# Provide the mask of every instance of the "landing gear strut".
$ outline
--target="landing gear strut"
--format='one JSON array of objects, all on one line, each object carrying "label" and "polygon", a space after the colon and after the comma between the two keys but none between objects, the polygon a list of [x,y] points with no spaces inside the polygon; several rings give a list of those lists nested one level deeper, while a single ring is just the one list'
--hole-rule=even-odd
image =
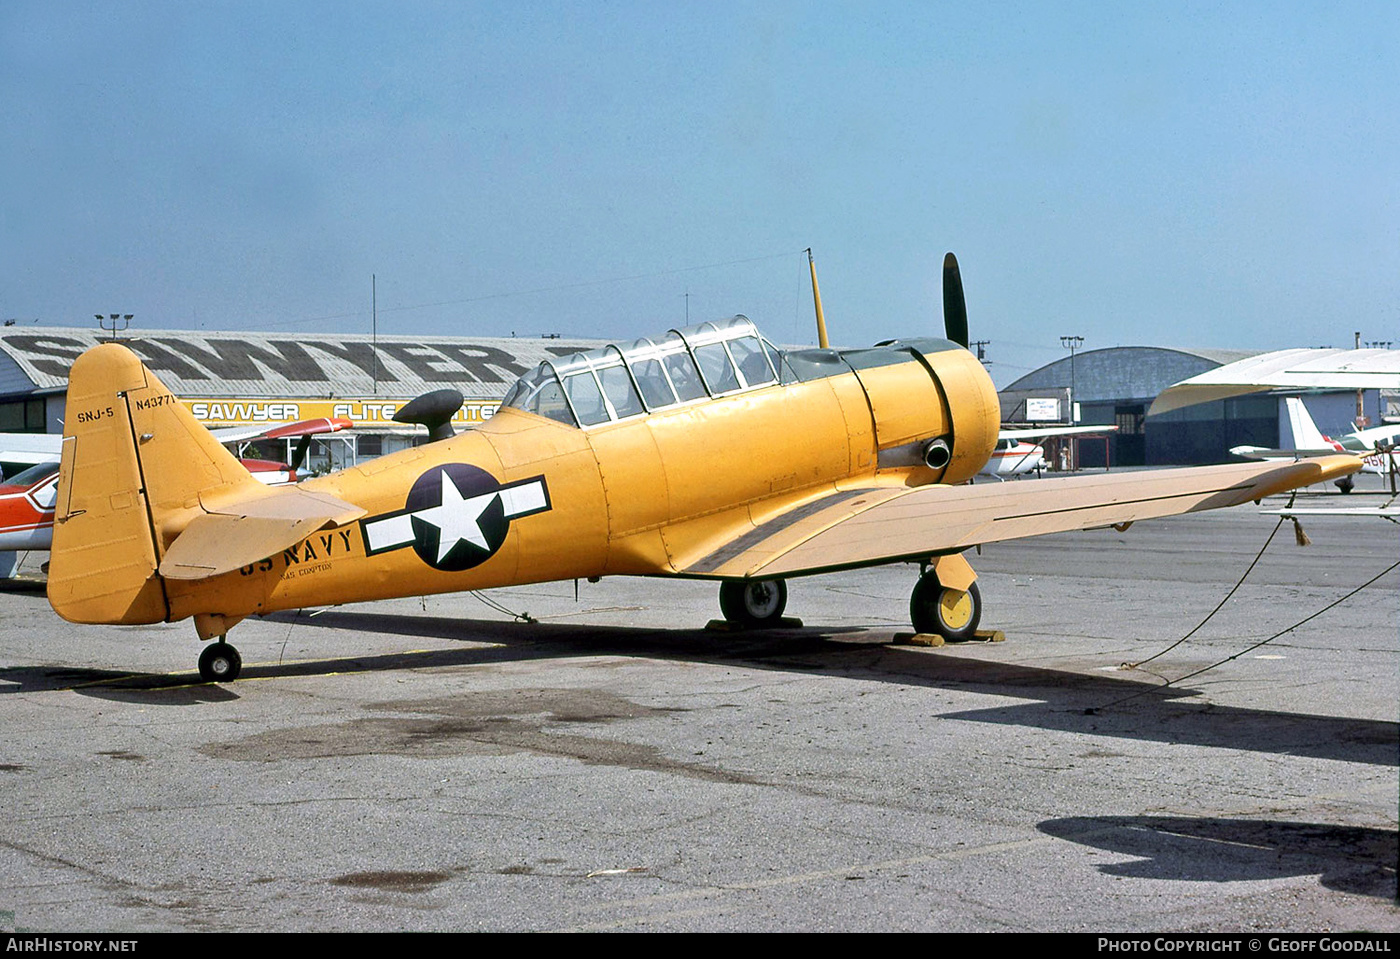
[{"label": "landing gear strut", "polygon": [[236,648],[221,639],[204,649],[199,658],[199,671],[202,679],[208,683],[231,682],[237,678],[241,669],[241,657]]},{"label": "landing gear strut", "polygon": [[912,593],[910,605],[911,619],[916,632],[936,634],[948,641],[965,641],[974,637],[982,611],[982,602],[977,584],[969,582],[966,591],[945,586],[940,582],[935,569],[930,569],[921,576]]},{"label": "landing gear strut", "polygon": [[778,625],[786,606],[787,592],[785,581],[781,579],[768,580],[744,580],[722,582],[720,589],[720,606],[725,619],[733,623],[750,627],[766,627]]}]

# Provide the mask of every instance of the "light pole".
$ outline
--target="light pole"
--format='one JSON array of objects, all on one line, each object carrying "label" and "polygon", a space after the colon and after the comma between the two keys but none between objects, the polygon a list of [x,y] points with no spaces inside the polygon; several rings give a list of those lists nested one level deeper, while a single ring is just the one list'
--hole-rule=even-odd
[{"label": "light pole", "polygon": [[[1068,421],[1072,426],[1077,422],[1076,409],[1075,354],[1085,340],[1082,336],[1070,335],[1061,335],[1062,347],[1069,350],[1071,363],[1071,382],[1069,394],[1069,402]],[[1077,470],[1077,450],[1073,438],[1066,437],[1066,447],[1070,452],[1068,466],[1070,470]]]},{"label": "light pole", "polygon": [[[127,328],[131,319],[133,318],[134,314],[125,314],[113,313],[108,315],[112,324],[108,327],[103,314],[95,314],[95,318],[98,320],[100,328],[110,333],[109,339],[114,340],[118,338],[117,334]],[[117,326],[118,320],[122,321],[121,326]]]},{"label": "light pole", "polygon": [[1071,367],[1070,406],[1068,420],[1072,424],[1078,421],[1074,414],[1075,392],[1075,353],[1085,340],[1082,336],[1061,336],[1062,347],[1070,351]]}]

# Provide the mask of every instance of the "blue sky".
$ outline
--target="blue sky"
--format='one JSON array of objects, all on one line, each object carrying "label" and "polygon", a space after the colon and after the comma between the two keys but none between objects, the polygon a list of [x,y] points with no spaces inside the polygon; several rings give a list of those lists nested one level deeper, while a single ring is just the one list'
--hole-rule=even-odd
[{"label": "blue sky", "polygon": [[804,248],[814,248],[832,340],[849,345],[940,330],[940,258],[951,248],[962,262],[973,338],[986,340],[998,384],[1063,355],[1061,334],[1083,335],[1086,349],[1128,344],[1266,349],[1400,338],[1400,3],[633,3],[101,2],[6,0],[0,7],[0,313],[23,324],[94,325],[93,313],[132,312],[138,328],[369,332],[371,274],[377,276],[380,333],[490,335],[547,333],[629,339],[685,322],[746,312],[779,343],[813,340]]}]

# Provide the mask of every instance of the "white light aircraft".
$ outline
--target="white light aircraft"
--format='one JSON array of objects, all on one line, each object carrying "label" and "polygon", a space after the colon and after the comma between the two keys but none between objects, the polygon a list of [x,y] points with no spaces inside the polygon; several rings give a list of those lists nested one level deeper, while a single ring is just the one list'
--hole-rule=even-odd
[{"label": "white light aircraft", "polygon": [[[1343,452],[1354,453],[1362,458],[1362,471],[1382,475],[1394,475],[1400,462],[1397,458],[1396,445],[1400,438],[1400,425],[1390,424],[1356,431],[1337,440],[1320,432],[1300,396],[1291,396],[1284,399],[1292,435],[1293,447],[1275,449],[1253,446],[1238,446],[1231,449],[1231,453],[1249,459],[1268,461],[1278,461]],[[1334,481],[1343,492],[1350,492],[1354,486],[1351,476],[1347,476]]]},{"label": "white light aircraft", "polygon": [[1038,474],[1048,467],[1044,447],[1040,444],[1027,442],[1031,439],[1075,435],[1099,435],[1118,430],[1116,425],[1056,427],[1022,429],[1016,428],[999,430],[998,440],[987,463],[978,474],[1002,479],[1034,472]]}]

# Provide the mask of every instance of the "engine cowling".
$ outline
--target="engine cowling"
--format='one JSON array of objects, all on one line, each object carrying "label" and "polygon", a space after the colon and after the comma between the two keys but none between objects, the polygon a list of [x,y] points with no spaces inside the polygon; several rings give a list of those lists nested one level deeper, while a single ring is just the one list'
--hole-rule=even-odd
[{"label": "engine cowling", "polygon": [[[987,462],[996,443],[1000,420],[999,404],[989,375],[971,353],[947,340],[921,340],[886,344],[875,350],[846,353],[865,391],[875,428],[875,444],[881,469],[915,469],[911,481],[957,483],[970,479]],[[900,355],[909,358],[902,362],[889,362]]]}]

